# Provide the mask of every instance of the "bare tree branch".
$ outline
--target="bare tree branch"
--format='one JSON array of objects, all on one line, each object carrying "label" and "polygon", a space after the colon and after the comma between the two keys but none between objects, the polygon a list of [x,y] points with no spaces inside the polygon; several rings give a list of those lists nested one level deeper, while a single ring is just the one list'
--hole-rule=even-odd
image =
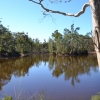
[{"label": "bare tree branch", "polygon": [[72,16],[77,17],[84,13],[86,8],[91,5],[89,3],[89,2],[83,5],[82,9],[81,10],[81,11],[76,14],[67,13],[59,11],[55,11],[44,7],[44,5],[42,3],[43,0],[40,0],[40,2],[37,2],[33,0],[28,0],[34,3],[38,4],[47,12],[60,14],[66,16]]},{"label": "bare tree branch", "polygon": [[52,18],[52,22],[55,23],[56,26],[55,20],[50,14],[46,14],[46,12],[45,11],[41,11],[43,12],[43,18],[41,19],[39,19],[42,23],[43,19],[44,19],[48,16]]},{"label": "bare tree branch", "polygon": [[30,1],[34,2],[32,3],[41,4],[33,0],[28,0]]}]

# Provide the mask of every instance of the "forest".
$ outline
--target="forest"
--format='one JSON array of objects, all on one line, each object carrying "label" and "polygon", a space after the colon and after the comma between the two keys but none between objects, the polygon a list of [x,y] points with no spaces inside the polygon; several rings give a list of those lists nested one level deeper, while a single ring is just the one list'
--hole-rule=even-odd
[{"label": "forest", "polygon": [[[57,30],[55,30],[52,34],[51,32],[51,37],[48,37],[48,41],[47,42],[44,38],[44,42],[39,42],[41,41],[37,38],[35,39],[28,36],[28,33],[22,32],[12,32],[6,27],[1,23],[0,24],[0,57],[18,57],[25,54],[30,53],[48,53],[58,55],[81,55],[88,54],[90,52],[94,52],[94,48],[91,34],[92,32],[85,33],[87,34],[85,35],[79,34],[78,32],[80,29],[80,27],[78,27],[74,28],[74,24],[72,24],[70,29],[66,28],[64,28],[63,33],[61,33]],[[34,32],[33,34],[35,34]]]}]

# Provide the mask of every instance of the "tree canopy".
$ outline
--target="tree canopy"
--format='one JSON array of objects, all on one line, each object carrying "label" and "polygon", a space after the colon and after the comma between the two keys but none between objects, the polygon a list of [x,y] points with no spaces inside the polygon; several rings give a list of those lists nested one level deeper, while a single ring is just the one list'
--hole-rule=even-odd
[{"label": "tree canopy", "polygon": [[40,42],[39,38],[33,39],[28,36],[28,33],[22,32],[15,32],[17,33],[12,32],[7,28],[1,24],[0,25],[0,56],[8,57],[11,56],[11,57],[16,56],[21,56],[19,55],[29,53],[36,52],[34,53],[38,52],[37,53],[41,52],[55,54],[75,54],[73,55],[88,54],[86,53],[94,51],[93,42],[91,36],[88,35],[90,34],[88,34],[84,36],[85,35],[80,35],[78,32],[78,30],[81,28],[79,27],[74,28],[74,24],[72,24],[70,29],[66,28],[63,31],[63,33],[61,33],[57,30],[54,31],[48,41],[44,40],[44,42]]}]

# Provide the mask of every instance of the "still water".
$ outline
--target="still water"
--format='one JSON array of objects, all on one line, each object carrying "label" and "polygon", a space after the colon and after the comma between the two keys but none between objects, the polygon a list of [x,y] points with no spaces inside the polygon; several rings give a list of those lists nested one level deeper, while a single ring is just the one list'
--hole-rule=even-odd
[{"label": "still water", "polygon": [[25,100],[25,98],[31,97],[33,93],[34,95],[32,99],[30,98],[30,100],[37,100],[35,99],[41,96],[45,96],[45,100],[90,100],[92,95],[94,95],[100,92],[100,73],[98,65],[96,56],[94,55],[87,56],[69,57],[62,57],[43,55],[32,55],[32,56],[14,59],[0,60],[0,98],[1,98],[6,95],[11,95],[15,100],[17,97],[24,98],[24,99],[21,100]]}]

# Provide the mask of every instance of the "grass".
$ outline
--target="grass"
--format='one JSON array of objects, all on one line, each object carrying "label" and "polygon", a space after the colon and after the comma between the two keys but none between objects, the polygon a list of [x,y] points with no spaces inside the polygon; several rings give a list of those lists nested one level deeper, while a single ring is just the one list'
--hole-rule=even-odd
[{"label": "grass", "polygon": [[91,100],[100,100],[100,92],[98,93],[97,94],[97,95],[92,96]]},{"label": "grass", "polygon": [[[37,92],[30,97],[25,99],[19,98],[19,97],[15,99],[18,100],[53,100],[49,98],[51,97],[45,98],[45,93],[46,95],[45,91],[40,91],[42,92]],[[98,93],[96,93],[98,94],[93,96],[92,95],[91,100],[100,100],[100,92]],[[14,99],[10,96],[5,96],[5,97],[1,99],[3,100],[12,100]]]},{"label": "grass", "polygon": [[46,93],[43,89],[43,91],[39,91],[32,95],[31,93],[31,96],[28,98],[22,98],[20,93],[19,92],[20,96],[18,95],[19,96],[14,99],[10,96],[6,96],[0,100],[51,100],[50,97],[46,97]]},{"label": "grass", "polygon": [[1,100],[12,100],[12,97],[10,96],[6,96]]}]

